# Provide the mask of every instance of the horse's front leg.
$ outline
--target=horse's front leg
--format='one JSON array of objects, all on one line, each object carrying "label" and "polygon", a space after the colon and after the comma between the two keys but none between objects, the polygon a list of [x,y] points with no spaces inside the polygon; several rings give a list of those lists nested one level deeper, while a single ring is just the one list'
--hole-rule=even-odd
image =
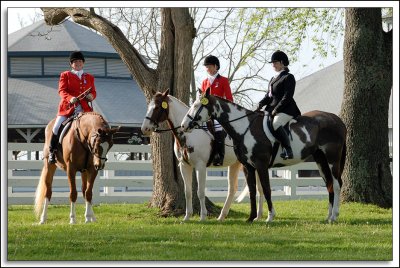
[{"label": "horse's front leg", "polygon": [[85,223],[91,222],[95,222],[96,220],[92,206],[93,189],[94,183],[95,180],[98,172],[95,169],[88,171],[84,172],[88,175],[87,176],[86,191],[84,195],[85,199],[86,206],[85,211]]},{"label": "horse's front leg", "polygon": [[198,186],[197,194],[199,199],[201,211],[200,209],[200,221],[202,221],[206,220],[207,215],[207,211],[205,203],[205,193],[206,173],[206,165],[201,165],[201,167],[196,167],[197,178]]},{"label": "horse's front leg", "polygon": [[243,169],[246,179],[247,184],[249,189],[249,193],[251,209],[249,219],[248,217],[247,222],[251,222],[255,219],[257,215],[256,204],[256,186],[255,169],[251,165],[245,164],[247,165],[243,165]]},{"label": "horse's front leg", "polygon": [[67,172],[68,179],[70,190],[70,224],[74,224],[76,223],[76,219],[75,204],[77,199],[76,180],[76,170],[71,168],[68,165]]},{"label": "horse's front leg", "polygon": [[185,163],[182,162],[178,165],[180,165],[180,169],[184,182],[185,195],[186,203],[186,213],[184,218],[183,221],[188,221],[192,215],[193,214],[192,199],[192,167],[189,165]]}]

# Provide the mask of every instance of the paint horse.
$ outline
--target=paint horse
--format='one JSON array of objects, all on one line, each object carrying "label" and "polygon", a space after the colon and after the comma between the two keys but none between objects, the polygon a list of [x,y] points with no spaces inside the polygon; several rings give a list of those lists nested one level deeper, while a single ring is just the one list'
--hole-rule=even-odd
[{"label": "paint horse", "polygon": [[54,173],[58,167],[67,173],[70,190],[70,224],[76,224],[75,204],[77,199],[76,181],[76,174],[79,170],[82,180],[82,193],[86,203],[85,218],[85,222],[92,222],[96,220],[92,207],[92,191],[95,179],[99,170],[103,169],[107,160],[106,155],[113,144],[113,135],[120,127],[112,129],[100,114],[93,112],[79,113],[74,119],[61,142],[58,146],[56,157],[57,160],[55,164],[48,164],[49,150],[49,144],[51,139],[52,131],[55,119],[51,120],[46,127],[45,131],[44,160],[44,164],[39,182],[36,190],[35,199],[35,211],[37,216],[39,216],[42,208],[39,224],[44,224],[47,219],[47,211],[52,195],[52,185]]},{"label": "paint horse", "polygon": [[[175,97],[168,95],[169,91],[168,88],[164,93],[158,92],[153,92],[153,98],[149,104],[147,112],[142,124],[141,129],[142,133],[148,136],[152,132],[172,131],[175,139],[174,148],[175,155],[179,161],[179,166],[184,182],[186,206],[186,212],[183,221],[188,221],[193,214],[192,199],[192,169],[195,168],[198,182],[198,192],[197,192],[201,207],[200,216],[201,221],[206,220],[207,212],[205,202],[205,193],[206,171],[207,166],[212,164],[211,158],[213,137],[211,133],[204,129],[197,129],[190,133],[185,133],[180,130],[180,124],[189,107]],[[218,219],[219,221],[223,221],[228,214],[229,210],[238,187],[238,176],[241,166],[235,155],[232,145],[232,140],[226,137],[225,144],[225,156],[223,164],[224,167],[228,166],[228,194]],[[167,121],[170,128],[162,130],[158,129],[160,123]],[[261,218],[262,214],[262,205],[258,211]]]},{"label": "paint horse", "polygon": [[[346,135],[346,128],[341,119],[334,114],[320,111],[312,111],[304,114],[289,122],[294,158],[289,160],[284,160],[277,157],[271,165],[273,144],[276,140],[271,133],[263,130],[264,113],[252,111],[218,97],[210,95],[209,89],[203,95],[199,96],[190,108],[181,124],[184,131],[189,131],[203,122],[212,118],[217,120],[234,141],[234,150],[239,160],[243,165],[244,171],[250,194],[251,211],[248,221],[252,221],[256,216],[255,209],[256,205],[255,198],[255,170],[258,173],[269,210],[267,222],[272,221],[275,213],[271,199],[271,193],[268,166],[288,166],[304,161],[312,155],[326,184],[329,195],[328,221],[332,222],[336,220],[339,214],[339,200],[342,183],[341,177],[345,161],[346,147],[345,143]],[[279,147],[278,156],[283,150]]]}]

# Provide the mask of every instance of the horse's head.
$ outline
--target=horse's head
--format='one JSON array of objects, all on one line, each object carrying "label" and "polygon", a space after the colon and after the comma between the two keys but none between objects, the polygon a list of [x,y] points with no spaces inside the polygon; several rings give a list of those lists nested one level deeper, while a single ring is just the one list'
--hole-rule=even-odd
[{"label": "horse's head", "polygon": [[107,160],[106,155],[111,147],[113,146],[113,134],[119,130],[119,127],[111,129],[107,128],[99,128],[91,133],[89,143],[89,148],[93,156],[93,164],[96,170],[102,170]]},{"label": "horse's head", "polygon": [[201,126],[203,122],[208,121],[211,117],[212,101],[212,97],[210,94],[210,88],[208,88],[204,94],[200,94],[192,105],[189,110],[186,114],[181,124],[181,128],[185,131],[190,132],[194,128]]},{"label": "horse's head", "polygon": [[147,111],[141,127],[141,130],[144,136],[149,136],[151,132],[156,130],[159,126],[158,124],[168,119],[169,107],[169,100],[168,96],[169,92],[169,88],[163,93],[159,92],[155,93],[151,102],[149,103]]}]

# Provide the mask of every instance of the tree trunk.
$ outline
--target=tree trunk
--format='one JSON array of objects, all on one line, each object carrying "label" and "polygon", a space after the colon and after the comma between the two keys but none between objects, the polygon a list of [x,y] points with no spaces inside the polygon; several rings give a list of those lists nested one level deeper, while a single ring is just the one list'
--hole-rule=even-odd
[{"label": "tree trunk", "polygon": [[[163,91],[170,87],[170,94],[188,104],[189,99],[192,64],[192,41],[195,32],[194,23],[190,16],[188,8],[162,8],[162,27],[159,62],[156,70],[149,68],[143,60],[141,56],[124,35],[120,29],[109,21],[95,13],[94,9],[72,8],[42,8],[47,25],[57,25],[69,16],[77,23],[94,29],[102,34],[115,49],[130,71],[146,97],[147,104],[152,100],[152,91]],[[173,150],[173,138],[172,133],[166,132],[161,134],[152,134],[151,139],[153,167],[153,191],[149,206],[161,208],[161,215],[181,215],[185,213],[185,204],[183,180]],[[194,178],[193,197],[193,205],[194,213],[199,213],[200,209],[197,193],[197,182]],[[213,203],[206,198],[206,205],[209,212],[215,215],[218,211]],[[167,123],[160,124],[160,128],[167,128]]]},{"label": "tree trunk", "polygon": [[343,175],[343,184],[341,197],[343,201],[352,201],[375,204],[387,208],[392,207],[392,177],[390,166],[388,140],[388,117],[389,101],[392,85],[392,31],[385,33],[382,28],[381,8],[347,8],[345,19],[346,24],[344,44],[344,72],[345,81],[344,96],[341,111],[341,116],[347,127],[347,150],[345,167]]},{"label": "tree trunk", "polygon": [[[170,94],[188,104],[189,100],[192,62],[192,41],[194,24],[187,8],[177,8],[171,9],[167,8],[162,10],[162,28],[160,58],[158,69],[159,76],[159,90],[164,90],[170,87]],[[154,180],[151,206],[159,207],[163,215],[179,215],[184,214],[185,210],[184,186],[180,171],[177,165],[177,160],[174,155],[173,150],[173,139],[171,133],[166,134],[152,134]],[[194,213],[199,213],[200,209],[199,200],[197,196],[197,180],[193,171],[193,209]],[[214,204],[206,198],[206,203],[207,209],[211,214],[215,214],[217,210]],[[164,142],[159,142],[162,136],[168,136]],[[171,152],[171,157],[165,157],[165,152]],[[167,128],[167,124],[163,127]]]}]

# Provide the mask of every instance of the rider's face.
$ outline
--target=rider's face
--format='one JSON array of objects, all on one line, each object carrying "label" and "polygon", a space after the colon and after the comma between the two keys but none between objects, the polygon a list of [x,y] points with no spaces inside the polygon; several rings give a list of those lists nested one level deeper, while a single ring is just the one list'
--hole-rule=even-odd
[{"label": "rider's face", "polygon": [[210,75],[213,75],[217,73],[217,66],[215,64],[211,64],[209,65],[205,65],[207,73]]},{"label": "rider's face", "polygon": [[276,61],[272,62],[273,69],[277,72],[281,71],[284,67],[284,66],[281,61]]},{"label": "rider's face", "polygon": [[79,71],[83,69],[84,64],[83,60],[75,60],[71,63],[71,67],[76,71]]}]

